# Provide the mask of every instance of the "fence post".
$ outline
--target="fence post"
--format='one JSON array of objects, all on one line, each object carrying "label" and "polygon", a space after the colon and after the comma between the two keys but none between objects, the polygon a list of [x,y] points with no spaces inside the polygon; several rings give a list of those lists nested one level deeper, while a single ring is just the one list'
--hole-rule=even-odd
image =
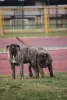
[{"label": "fence post", "polygon": [[49,19],[48,12],[48,8],[45,7],[44,10],[44,32],[47,33],[48,33],[49,29]]},{"label": "fence post", "polygon": [[0,33],[2,37],[3,33],[3,23],[4,25],[3,20],[4,22],[3,15],[3,11],[4,10],[0,9]]}]

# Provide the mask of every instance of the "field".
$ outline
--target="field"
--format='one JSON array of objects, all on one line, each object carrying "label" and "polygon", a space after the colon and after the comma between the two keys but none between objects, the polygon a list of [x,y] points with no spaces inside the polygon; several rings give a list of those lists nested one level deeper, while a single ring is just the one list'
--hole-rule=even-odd
[{"label": "field", "polygon": [[[15,36],[22,37],[21,39],[22,39],[29,44],[31,44],[33,46],[44,46],[45,48],[49,48],[54,50],[49,50],[50,55],[51,54],[54,61],[53,62],[53,68],[55,76],[56,77],[50,78],[48,73],[46,69],[45,73],[45,77],[43,78],[30,78],[28,77],[28,73],[27,69],[24,70],[26,70],[24,79],[19,80],[21,79],[20,78],[17,74],[17,76],[15,80],[12,80],[11,75],[11,71],[10,66],[8,62],[7,56],[7,52],[6,54],[2,53],[0,54],[0,100],[67,100],[67,48],[64,47],[67,47],[67,32],[63,33],[64,32],[59,32],[57,33],[47,33],[49,34],[41,33],[27,33],[19,34],[21,33],[16,34],[16,33],[13,34],[7,33],[2,36],[0,36],[0,51],[3,52],[3,51],[8,43],[12,43],[15,42],[21,44],[16,40]],[[53,37],[56,36],[58,37]],[[31,37],[32,35],[32,39]],[[6,65],[6,69],[5,67]],[[47,37],[48,36],[50,37]],[[36,37],[38,38],[35,38]]]},{"label": "field", "polygon": [[25,78],[21,80],[20,80],[18,76],[17,75],[17,79],[16,80],[12,80],[10,76],[0,76],[0,100],[67,100],[67,73],[65,72],[63,73],[55,73],[55,77],[54,78],[50,78],[46,72],[46,74],[45,78],[41,79],[40,78],[38,79],[32,78],[32,79],[27,76],[25,76]]},{"label": "field", "polygon": [[[30,32],[26,33],[18,33],[20,32],[16,33],[17,32],[11,33],[4,33],[2,37],[0,34],[0,38],[9,38],[18,36],[19,37],[44,37],[49,36],[47,37],[52,36],[67,36],[67,31],[60,31],[58,32],[51,32],[46,34],[46,33],[41,32],[33,33],[28,33]],[[32,31],[33,31],[33,30],[32,29]]]}]

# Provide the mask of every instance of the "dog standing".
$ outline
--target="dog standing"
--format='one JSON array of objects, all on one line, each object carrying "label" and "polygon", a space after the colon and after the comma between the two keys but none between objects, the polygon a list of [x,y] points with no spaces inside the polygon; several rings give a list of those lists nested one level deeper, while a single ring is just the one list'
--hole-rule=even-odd
[{"label": "dog standing", "polygon": [[22,61],[23,57],[22,54],[22,50],[20,50],[20,46],[17,44],[11,44],[6,46],[6,50],[8,51],[8,56],[9,62],[11,66],[12,72],[12,79],[15,79],[15,66],[19,66],[20,64],[20,75],[22,79],[23,73],[23,61],[22,63],[23,59]]},{"label": "dog standing", "polygon": [[27,50],[27,58],[29,58],[30,64],[29,68],[30,76],[34,76],[33,75],[31,68],[32,66],[34,70],[35,69],[36,76],[38,77],[40,72],[41,77],[44,77],[44,73],[43,68],[49,67],[48,68],[51,78],[52,77],[54,76],[52,68],[52,59],[50,55],[44,48],[40,47],[33,47],[29,45],[28,45],[23,41],[17,37],[16,37],[19,42],[27,46],[24,48],[24,51]]},{"label": "dog standing", "polygon": [[21,79],[23,75],[24,77],[24,72],[23,74],[24,70],[23,71],[24,67],[24,64],[30,63],[29,64],[28,68],[29,66],[29,76],[32,77],[33,75],[32,71],[31,70],[31,66],[34,70],[35,76],[38,77],[39,76],[39,72],[38,69],[35,64],[37,64],[34,62],[36,62],[34,57],[36,57],[33,55],[36,55],[36,48],[34,51],[33,48],[27,48],[29,47],[24,48],[21,50],[19,45],[17,44],[9,44],[11,45],[7,45],[6,48],[8,52],[8,58],[11,66],[12,72],[12,79],[15,79],[15,66],[19,66],[20,64],[20,73]]},{"label": "dog standing", "polygon": [[50,54],[43,48],[38,47],[38,51],[36,52],[38,52],[36,56],[36,61],[39,71],[41,75],[41,77],[44,77],[44,73],[43,68],[49,67],[48,68],[50,74],[50,78],[51,77],[55,76],[53,75],[52,64],[52,59]]}]

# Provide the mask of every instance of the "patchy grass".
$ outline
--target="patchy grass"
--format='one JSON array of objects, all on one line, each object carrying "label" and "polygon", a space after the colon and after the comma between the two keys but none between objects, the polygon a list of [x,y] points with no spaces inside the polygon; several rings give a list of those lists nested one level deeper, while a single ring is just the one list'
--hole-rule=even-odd
[{"label": "patchy grass", "polygon": [[48,34],[44,33],[4,33],[4,35],[2,37],[0,34],[0,38],[4,38],[17,37],[15,36],[22,37],[37,37],[50,36],[67,36],[67,31],[64,31],[60,32],[56,32],[46,33]]},{"label": "patchy grass", "polygon": [[56,77],[52,78],[49,77],[48,74],[44,77],[46,78],[40,79],[42,78],[36,79],[34,78],[32,79],[28,77],[23,78],[25,79],[20,80],[20,78],[18,77],[14,80],[12,80],[10,76],[0,76],[0,100],[67,100],[67,73],[55,73]]},{"label": "patchy grass", "polygon": [[5,48],[0,48],[0,52],[5,52],[6,51]]}]

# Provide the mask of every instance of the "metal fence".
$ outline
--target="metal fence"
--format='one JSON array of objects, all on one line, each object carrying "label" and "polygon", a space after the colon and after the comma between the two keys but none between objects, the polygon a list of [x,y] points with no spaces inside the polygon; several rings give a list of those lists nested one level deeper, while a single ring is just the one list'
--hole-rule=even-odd
[{"label": "metal fence", "polygon": [[58,7],[54,6],[54,7],[52,6],[50,7],[35,7],[21,8],[15,7],[17,8],[4,8],[0,9],[0,29],[1,33],[6,32],[10,32],[8,31],[12,32],[17,31],[22,31],[20,32],[24,31],[29,32],[27,31],[34,32],[38,31],[40,32],[44,32],[48,33],[46,32],[57,30],[57,31],[60,30],[67,30],[67,6],[61,6],[63,7],[56,6]]},{"label": "metal fence", "polygon": [[58,29],[63,30],[67,29],[67,7],[58,7],[60,6],[56,7],[49,8],[49,27],[52,31],[52,29],[55,30],[57,29],[60,30]]},{"label": "metal fence", "polygon": [[37,29],[35,28],[39,29],[37,28],[43,28],[43,10],[41,9],[31,9],[27,8],[29,9],[14,9],[10,11],[6,11],[6,14],[4,10],[4,14],[5,13],[4,17],[5,23],[4,28],[7,29]]}]

